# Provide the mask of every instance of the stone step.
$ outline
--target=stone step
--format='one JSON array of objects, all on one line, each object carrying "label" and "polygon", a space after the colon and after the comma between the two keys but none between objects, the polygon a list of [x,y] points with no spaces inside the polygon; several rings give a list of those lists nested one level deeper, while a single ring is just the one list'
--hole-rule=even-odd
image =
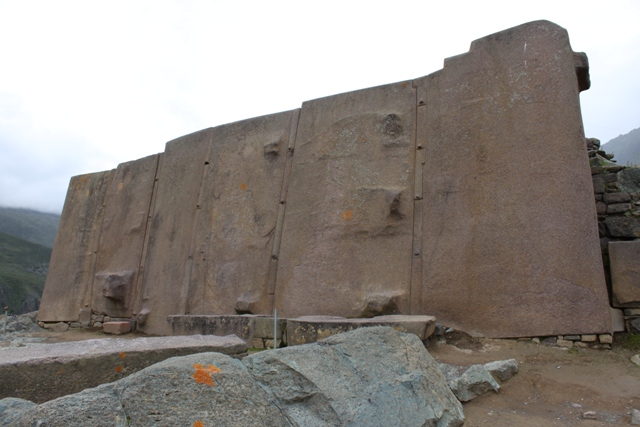
[{"label": "stone step", "polygon": [[[424,341],[432,334],[435,328],[435,317],[423,315],[387,315],[371,318],[349,318],[329,316],[308,316],[291,319],[278,319],[277,340],[287,345],[296,345],[314,342],[336,334],[368,326],[390,326],[401,332],[413,333]],[[195,334],[223,336],[233,334],[245,341],[249,347],[255,346],[256,340],[273,340],[274,331],[273,317],[262,315],[176,315],[167,317],[173,335],[188,335]]]},{"label": "stone step", "polygon": [[7,397],[16,397],[39,403],[106,383],[115,381],[156,363],[171,357],[204,352],[217,352],[229,355],[236,355],[246,352],[247,347],[244,341],[234,336],[195,336],[147,337],[131,339],[117,338],[98,339],[15,348],[0,348],[0,399]]},{"label": "stone step", "polygon": [[348,318],[328,316],[307,316],[287,320],[287,334],[288,346],[315,342],[336,334],[349,331],[363,327],[378,326],[389,326],[399,331],[415,334],[423,341],[434,333],[436,318],[432,316],[422,315],[387,315],[371,318]]}]

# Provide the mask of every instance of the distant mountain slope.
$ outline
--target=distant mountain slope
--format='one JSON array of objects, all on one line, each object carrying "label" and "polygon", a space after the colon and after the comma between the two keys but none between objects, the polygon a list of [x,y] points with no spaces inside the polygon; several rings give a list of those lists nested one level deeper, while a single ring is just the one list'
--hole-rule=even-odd
[{"label": "distant mountain slope", "polygon": [[52,248],[54,242],[60,218],[58,214],[45,213],[27,209],[0,207],[0,232],[8,234],[30,242],[40,244]]},{"label": "distant mountain slope", "polygon": [[11,313],[16,314],[37,310],[39,306],[52,249],[0,232],[0,309],[5,306],[9,306]]},{"label": "distant mountain slope", "polygon": [[640,128],[637,128],[624,135],[621,135],[611,140],[602,146],[602,149],[608,153],[614,153],[614,158],[619,165],[640,165]]}]

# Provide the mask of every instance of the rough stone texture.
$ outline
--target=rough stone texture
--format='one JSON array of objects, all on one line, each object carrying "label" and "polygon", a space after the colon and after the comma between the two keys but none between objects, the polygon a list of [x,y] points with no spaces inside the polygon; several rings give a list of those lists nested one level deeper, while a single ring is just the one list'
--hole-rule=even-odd
[{"label": "rough stone texture", "polygon": [[640,221],[638,218],[626,217],[610,217],[605,220],[606,226],[611,236],[615,237],[636,238],[640,238]]},{"label": "rough stone texture", "polygon": [[620,309],[610,308],[611,319],[612,325],[612,332],[625,332],[625,321],[623,312]]},{"label": "rough stone texture", "polygon": [[152,217],[149,226],[150,237],[146,248],[140,313],[144,313],[139,322],[139,329],[150,334],[168,334],[169,330],[166,317],[171,314],[185,314],[186,304],[186,290],[193,262],[194,248],[192,243],[196,222],[196,212],[204,168],[211,141],[211,129],[205,129],[168,142],[161,163]]},{"label": "rough stone texture", "polygon": [[483,366],[486,370],[490,372],[493,377],[503,382],[509,379],[514,375],[518,373],[518,362],[514,359],[510,359],[508,360],[503,360],[486,363]]},{"label": "rough stone texture", "polygon": [[116,335],[125,334],[131,331],[131,323],[126,321],[119,321],[117,322],[107,322],[102,325],[104,333],[109,334],[114,334]]},{"label": "rough stone texture", "polygon": [[467,367],[462,367],[440,363],[439,368],[443,373],[448,385],[458,400],[462,402],[466,402],[489,391],[493,391],[497,392],[500,388],[500,386],[493,377],[491,373],[481,365],[474,365]]},{"label": "rough stone texture", "polygon": [[427,339],[432,335],[435,329],[435,317],[429,316],[390,315],[388,316],[380,316],[369,319],[350,319],[338,317],[324,316],[307,316],[287,320],[287,335],[288,345],[297,345],[315,342],[337,334],[365,327],[378,326],[389,326],[399,331],[414,334],[422,341]]},{"label": "rough stone texture", "polygon": [[115,384],[114,389],[126,405],[125,412],[131,420],[131,426],[142,426],[160,425],[173,426],[192,426],[197,421],[202,421],[205,426],[292,426],[273,401],[272,395],[257,384],[240,361],[215,353],[205,353],[179,358],[172,358],[131,376]]},{"label": "rough stone texture", "polygon": [[292,122],[298,118],[296,110],[246,120],[213,128],[199,198],[200,208],[197,213],[194,248],[194,261],[191,273],[186,314],[236,314],[236,310],[243,313],[268,314],[272,313],[272,297],[269,293],[268,283],[272,249],[275,240],[280,196]]},{"label": "rough stone texture", "polygon": [[0,427],[10,427],[14,423],[18,416],[27,410],[36,406],[35,403],[27,400],[15,398],[5,398],[0,400]]},{"label": "rough stone texture", "polygon": [[474,335],[497,337],[541,336],[565,332],[578,333],[610,331],[609,307],[599,247],[595,208],[579,105],[579,90],[584,87],[586,56],[572,52],[565,29],[546,21],[535,21],[473,41],[469,53],[446,59],[444,69],[426,77],[427,128],[426,161],[424,168],[423,240],[424,254],[422,269],[424,310],[446,324]]},{"label": "rough stone texture", "polygon": [[91,303],[92,286],[99,240],[102,229],[103,206],[106,192],[113,176],[113,170],[77,176],[71,178],[52,253],[40,307],[38,313],[38,320],[46,322],[63,321],[77,321],[80,309]]},{"label": "rough stone texture", "polygon": [[0,349],[0,398],[15,397],[26,399],[39,403],[72,393],[76,393],[86,388],[117,380],[170,357],[210,351],[215,351],[227,354],[238,354],[246,351],[247,345],[240,339],[233,336],[224,337],[208,336],[191,336],[187,337],[162,337],[127,339],[101,339],[18,348]]},{"label": "rough stone texture", "polygon": [[390,292],[398,294],[397,305],[400,312],[409,314],[413,211],[412,183],[414,163],[415,95],[410,81],[361,90],[305,102],[301,109],[283,229],[275,296],[276,308],[285,318],[313,314],[354,317],[362,314],[377,294]]},{"label": "rough stone texture", "polygon": [[253,316],[198,315],[187,315],[185,316],[169,316],[168,319],[172,335],[192,335],[196,334],[224,336],[233,334],[243,340],[250,346],[254,338],[255,320]]},{"label": "rough stone texture", "polygon": [[131,317],[138,297],[137,280],[141,263],[149,212],[159,159],[160,155],[153,155],[138,160],[120,164],[116,170],[106,195],[107,202],[103,221],[93,290],[92,307],[95,312],[117,317]]},{"label": "rough stone texture", "polygon": [[360,329],[328,338],[315,344],[286,348],[276,351],[261,352],[242,360],[257,380],[274,393],[287,417],[300,426],[440,426],[461,426],[464,418],[461,406],[447,387],[445,380],[436,363],[428,353],[419,339],[411,334],[399,333],[391,328],[377,327]]},{"label": "rough stone texture", "polygon": [[640,240],[636,241],[630,241],[608,242],[611,271],[613,302],[616,307],[629,307],[630,305],[636,305],[640,308]]},{"label": "rough stone texture", "polygon": [[185,426],[209,425],[224,426],[238,425],[245,426],[292,426],[272,402],[272,397],[253,380],[241,362],[217,353],[202,353],[178,358],[171,358],[121,380],[46,403],[22,413],[14,426],[59,425],[69,427],[92,426],[103,427]]},{"label": "rough stone texture", "polygon": [[634,409],[632,409],[631,418],[631,424],[634,425],[640,425],[640,410]]}]

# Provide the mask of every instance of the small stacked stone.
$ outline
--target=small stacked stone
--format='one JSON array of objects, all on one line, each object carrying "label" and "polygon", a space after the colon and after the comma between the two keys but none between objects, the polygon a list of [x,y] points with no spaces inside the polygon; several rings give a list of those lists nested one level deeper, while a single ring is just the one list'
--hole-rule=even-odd
[{"label": "small stacked stone", "polygon": [[537,344],[541,343],[546,345],[567,348],[581,348],[604,349],[610,349],[613,342],[613,336],[610,334],[585,334],[577,335],[570,335],[535,338],[531,339],[531,341]]}]

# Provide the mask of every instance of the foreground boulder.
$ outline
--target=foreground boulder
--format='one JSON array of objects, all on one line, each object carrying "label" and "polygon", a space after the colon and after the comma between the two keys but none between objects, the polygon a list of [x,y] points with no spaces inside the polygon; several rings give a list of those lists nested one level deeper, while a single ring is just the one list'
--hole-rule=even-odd
[{"label": "foreground boulder", "polygon": [[204,353],[169,359],[138,372],[118,381],[54,400],[26,410],[10,425],[15,426],[125,426],[359,426],[420,426],[457,427],[462,425],[464,417],[461,406],[449,389],[437,365],[415,335],[401,333],[387,327],[372,327],[334,336],[319,343],[265,352],[245,358],[243,362],[218,353]]},{"label": "foreground boulder", "polygon": [[321,425],[335,426],[457,426],[463,423],[463,410],[449,389],[437,364],[426,350],[418,337],[412,334],[400,333],[389,327],[370,327],[336,335],[312,345],[290,347],[277,351],[263,352],[244,359],[245,364],[256,379],[274,393],[288,418],[301,426]]}]

